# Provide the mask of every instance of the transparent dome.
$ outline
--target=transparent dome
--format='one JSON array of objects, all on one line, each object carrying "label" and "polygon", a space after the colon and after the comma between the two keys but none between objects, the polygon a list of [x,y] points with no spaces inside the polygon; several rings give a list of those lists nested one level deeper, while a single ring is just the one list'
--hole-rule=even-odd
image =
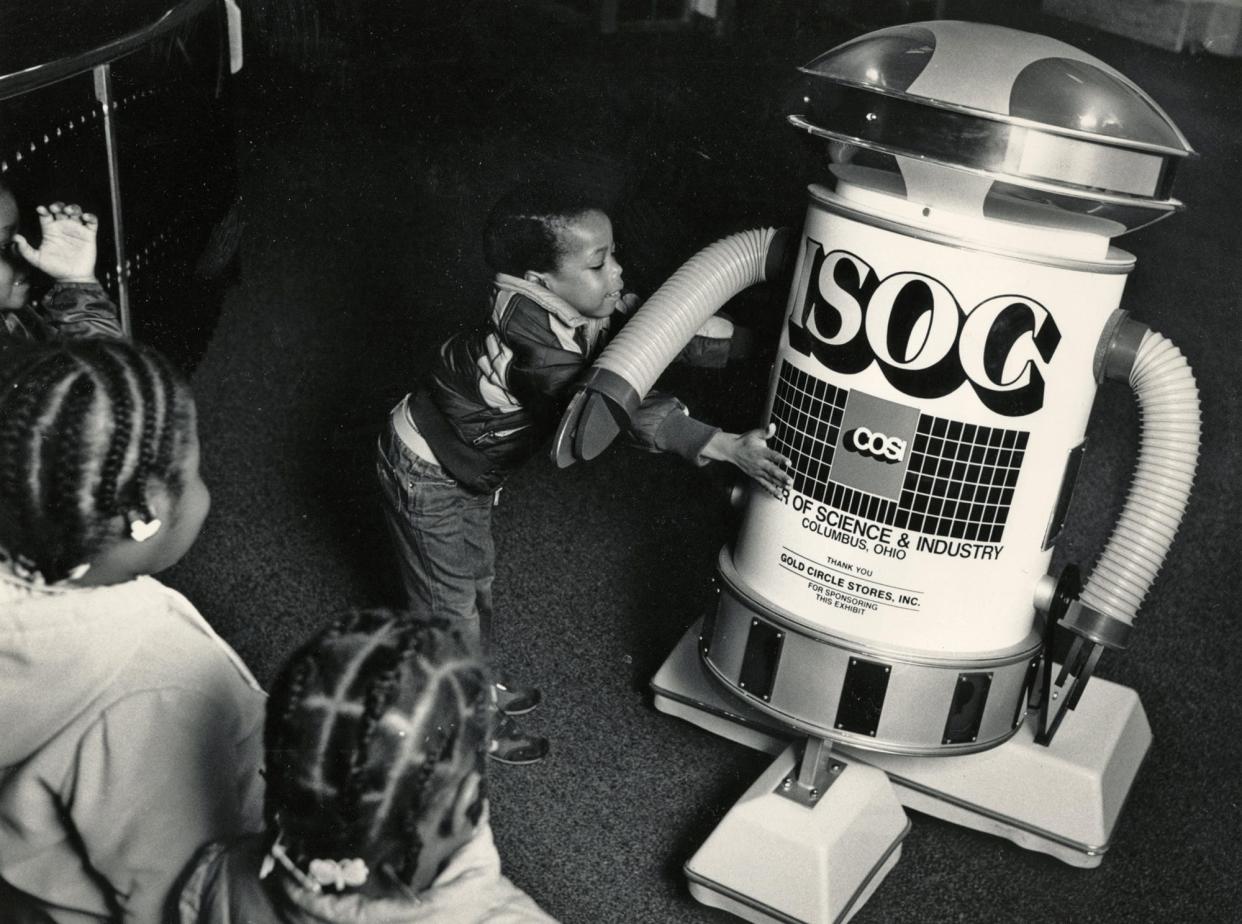
[{"label": "transparent dome", "polygon": [[984,24],[960,22],[931,22],[897,26],[873,32],[838,46],[799,69],[810,78],[808,89],[821,82],[868,89],[882,94],[905,95],[936,107],[956,109],[997,119],[1031,121],[1055,133],[1098,135],[1101,140],[1167,148],[1174,154],[1190,153],[1191,147],[1173,122],[1141,88],[1107,65],[1069,45],[1047,37]]},{"label": "transparent dome", "polygon": [[917,25],[906,25],[878,31],[853,40],[827,52],[800,69],[803,73],[838,83],[873,88],[880,91],[906,92],[930,62],[935,48],[935,34],[928,29]]},{"label": "transparent dome", "polygon": [[1143,145],[1164,148],[1177,153],[1189,153],[1191,149],[1185,138],[1164,112],[1129,80],[1098,65],[1064,58],[1046,58],[1027,65],[1015,80],[1010,97],[1009,115],[1048,126]]},{"label": "transparent dome", "polygon": [[1166,214],[1181,205],[1170,197],[1174,166],[1193,150],[1175,124],[1140,87],[1104,63],[1057,39],[977,23],[938,21],[897,26],[873,32],[834,48],[803,67],[800,101],[789,121],[816,136],[895,157],[898,168],[904,159],[971,172],[1015,189],[1031,189],[1046,201],[1082,200],[1080,210],[1119,220],[1129,229],[1154,219],[1139,220],[1136,210]]}]

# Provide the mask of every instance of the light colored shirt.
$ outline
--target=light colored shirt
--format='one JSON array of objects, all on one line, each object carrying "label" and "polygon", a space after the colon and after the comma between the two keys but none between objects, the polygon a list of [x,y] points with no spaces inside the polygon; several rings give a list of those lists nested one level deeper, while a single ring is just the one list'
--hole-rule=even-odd
[{"label": "light colored shirt", "polygon": [[147,576],[109,587],[85,588],[34,585],[0,568],[0,876],[58,924],[85,924],[102,921],[158,922],[175,881],[204,842],[262,828],[262,727],[265,696],[240,659],[183,596]]}]

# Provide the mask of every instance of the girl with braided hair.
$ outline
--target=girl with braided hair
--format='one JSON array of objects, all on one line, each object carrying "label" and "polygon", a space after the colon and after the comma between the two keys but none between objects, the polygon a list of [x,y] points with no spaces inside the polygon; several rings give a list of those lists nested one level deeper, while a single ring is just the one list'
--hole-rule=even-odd
[{"label": "girl with braided hair", "polygon": [[283,667],[268,704],[265,736],[268,832],[206,847],[190,875],[180,901],[180,924],[475,924],[546,924],[553,920],[502,874],[487,817],[485,758],[493,732],[491,677],[475,650],[440,624],[419,621],[402,612],[376,609],[350,612],[306,643]]},{"label": "girl with braided hair", "polygon": [[177,562],[194,542],[210,505],[200,473],[195,406],[187,383],[158,352],[112,338],[24,344],[5,355],[0,374],[0,753],[0,918],[6,922],[160,922],[177,878],[202,843],[262,827],[261,760],[264,695],[243,663],[184,597],[150,577]]}]

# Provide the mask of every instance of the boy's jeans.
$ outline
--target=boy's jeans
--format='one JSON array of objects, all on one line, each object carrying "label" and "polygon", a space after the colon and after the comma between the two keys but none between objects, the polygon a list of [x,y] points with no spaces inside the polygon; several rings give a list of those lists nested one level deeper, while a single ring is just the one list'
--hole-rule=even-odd
[{"label": "boy's jeans", "polygon": [[443,619],[481,654],[489,653],[492,619],[492,588],[494,577],[494,546],[490,525],[493,496],[469,493],[436,464],[411,452],[390,425],[378,442],[377,473],[382,488],[385,516],[394,542],[412,614]]}]

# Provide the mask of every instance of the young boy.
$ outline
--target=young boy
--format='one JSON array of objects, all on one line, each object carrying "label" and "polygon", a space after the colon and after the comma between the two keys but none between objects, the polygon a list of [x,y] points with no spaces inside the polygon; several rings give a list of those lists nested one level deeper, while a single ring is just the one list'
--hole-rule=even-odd
[{"label": "young boy", "polygon": [[[556,429],[578,379],[599,355],[628,305],[622,294],[622,269],[616,259],[611,222],[604,211],[587,198],[546,185],[527,185],[512,191],[494,206],[484,230],[485,256],[495,272],[490,315],[479,328],[449,337],[417,387],[394,407],[386,434],[381,438],[378,466],[387,520],[396,544],[405,586],[415,613],[449,620],[485,652],[490,642],[494,559],[490,520],[493,498],[508,476],[545,444]],[[692,418],[677,399],[652,392],[634,415],[630,437],[647,450],[673,452],[700,466],[710,460],[729,461],[777,497],[790,480],[784,458],[767,447],[762,430],[730,435]],[[510,763],[533,763],[547,754],[548,741],[519,733],[511,721],[504,721],[492,757]],[[497,708],[508,717],[528,711],[540,702],[539,690],[497,684]]]},{"label": "young boy", "polygon": [[[0,349],[13,340],[46,340],[63,338],[123,337],[118,311],[95,277],[97,217],[72,204],[54,203],[37,209],[43,239],[38,249],[33,248],[17,230],[20,221],[18,204],[10,189],[0,184]],[[49,277],[53,285],[43,297],[35,301],[32,291],[36,280],[35,269]]]}]

